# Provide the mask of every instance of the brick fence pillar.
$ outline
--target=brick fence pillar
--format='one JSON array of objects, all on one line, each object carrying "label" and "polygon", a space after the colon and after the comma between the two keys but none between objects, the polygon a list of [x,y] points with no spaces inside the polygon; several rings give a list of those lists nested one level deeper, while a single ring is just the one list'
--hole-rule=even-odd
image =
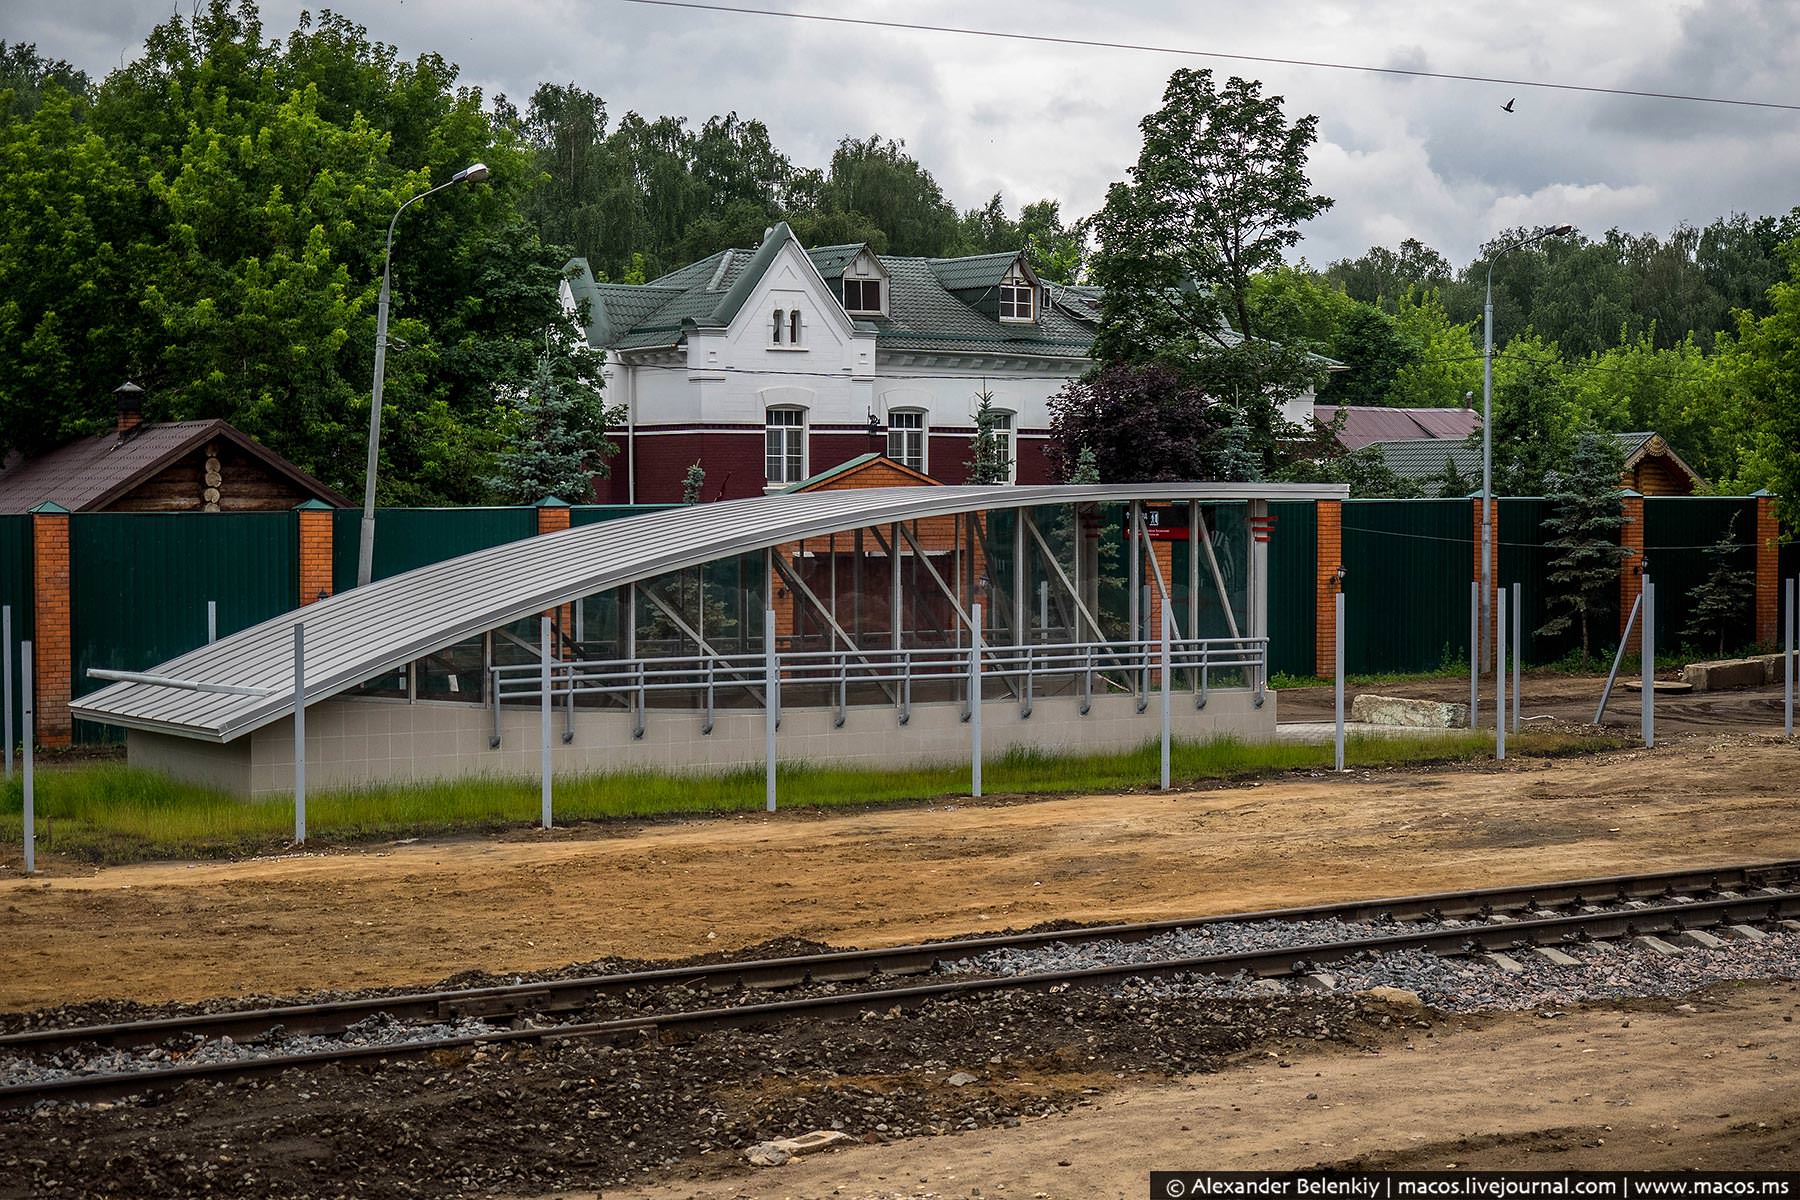
[{"label": "brick fence pillar", "polygon": [[1779,529],[1775,506],[1775,497],[1766,491],[1756,492],[1755,640],[1761,646],[1778,649],[1780,600]]},{"label": "brick fence pillar", "polygon": [[[1621,493],[1623,515],[1625,523],[1621,531],[1621,544],[1629,551],[1620,563],[1619,592],[1619,631],[1622,638],[1633,606],[1642,589],[1641,574],[1644,551],[1644,497],[1636,491],[1625,489]],[[1641,629],[1634,626],[1630,637],[1626,642],[1626,652],[1633,652],[1638,648]]]},{"label": "brick fence pillar", "polygon": [[72,743],[72,719],[69,709],[73,683],[71,577],[70,512],[53,502],[44,502],[31,509],[33,536],[34,605],[35,742],[45,747],[66,747]]},{"label": "brick fence pillar", "polygon": [[[1477,583],[1482,582],[1482,498],[1477,494],[1472,500],[1471,526],[1472,534],[1472,580]],[[1498,568],[1499,552],[1499,501],[1496,496],[1492,501],[1489,515],[1490,531],[1489,544],[1492,556],[1489,579],[1496,590],[1501,586]],[[1489,612],[1488,647],[1491,656],[1496,645],[1497,621],[1498,615],[1493,596],[1486,597]],[[1479,657],[1479,647],[1471,647],[1472,660]]]},{"label": "brick fence pillar", "polygon": [[332,594],[334,589],[334,509],[315,499],[297,506],[299,572],[298,576],[299,606],[305,606]]},{"label": "brick fence pillar", "polygon": [[[542,535],[566,530],[571,527],[572,509],[566,502],[554,497],[548,497],[536,503],[537,534]],[[572,642],[574,637],[573,614],[573,604],[565,604],[546,613],[552,620],[562,642]],[[556,657],[562,657],[560,647]]]},{"label": "brick fence pillar", "polygon": [[1315,674],[1322,678],[1335,676],[1335,649],[1336,631],[1335,596],[1338,581],[1336,573],[1342,564],[1341,501],[1318,501],[1316,507],[1316,568],[1315,591],[1316,600]]}]

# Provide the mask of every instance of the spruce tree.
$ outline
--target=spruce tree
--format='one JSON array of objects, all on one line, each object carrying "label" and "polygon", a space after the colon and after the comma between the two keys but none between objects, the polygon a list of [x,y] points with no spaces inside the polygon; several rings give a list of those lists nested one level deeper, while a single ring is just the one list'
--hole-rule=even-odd
[{"label": "spruce tree", "polygon": [[1683,637],[1696,647],[1709,647],[1713,653],[1722,654],[1726,651],[1726,637],[1745,611],[1755,589],[1755,573],[1733,565],[1742,548],[1735,540],[1737,518],[1735,513],[1721,539],[1705,551],[1711,569],[1705,581],[1690,593],[1691,606],[1689,619],[1683,630]]},{"label": "spruce tree", "polygon": [[705,482],[705,472],[700,462],[696,461],[687,469],[683,482],[682,504],[693,505],[699,503]]},{"label": "spruce tree", "polygon": [[1002,414],[993,407],[992,391],[985,390],[978,394],[978,405],[975,416],[976,433],[973,445],[973,458],[967,463],[970,473],[969,482],[978,485],[997,485],[1009,483],[1012,461],[1007,452],[1007,441],[999,432],[999,423]]},{"label": "spruce tree", "polygon": [[1576,626],[1584,660],[1591,654],[1593,625],[1590,617],[1603,611],[1617,586],[1620,564],[1631,551],[1620,544],[1619,533],[1625,523],[1619,495],[1620,455],[1616,440],[1606,435],[1591,432],[1582,434],[1564,470],[1556,476],[1547,496],[1552,510],[1543,527],[1555,536],[1545,545],[1551,554],[1546,605],[1551,615],[1537,630],[1538,635],[1556,635]]},{"label": "spruce tree", "polygon": [[554,330],[538,362],[535,375],[517,402],[508,432],[509,447],[497,457],[498,472],[489,482],[507,500],[526,504],[552,496],[576,505],[592,499],[594,480],[607,475],[607,461],[617,449],[604,435],[608,424],[622,420],[622,409],[608,410],[598,388],[587,382],[575,367],[588,350],[569,346],[566,333],[558,338]]}]

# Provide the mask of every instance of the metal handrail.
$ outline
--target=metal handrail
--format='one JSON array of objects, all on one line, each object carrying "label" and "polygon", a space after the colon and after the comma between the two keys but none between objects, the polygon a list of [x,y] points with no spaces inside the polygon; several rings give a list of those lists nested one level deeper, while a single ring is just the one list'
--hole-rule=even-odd
[{"label": "metal handrail", "polygon": [[[710,711],[720,686],[752,690],[767,660],[761,653],[709,654],[616,660],[559,660],[550,664],[552,697],[571,698],[582,695],[625,697],[641,712],[646,693],[704,690]],[[969,651],[949,647],[941,649],[861,649],[853,655],[841,650],[791,650],[775,654],[782,680],[793,685],[832,685],[840,712],[847,704],[850,684],[898,684],[908,698],[913,684],[924,681],[963,681],[969,672]],[[1034,681],[1054,677],[1082,677],[1086,701],[1088,682],[1095,673],[1141,671],[1160,667],[1161,642],[1149,639],[1119,641],[981,646],[982,677]],[[1213,671],[1239,669],[1252,672],[1252,687],[1260,686],[1267,653],[1267,637],[1170,639],[1169,669],[1194,673],[1196,690],[1207,691]],[[541,662],[491,666],[494,702],[541,700]]]}]

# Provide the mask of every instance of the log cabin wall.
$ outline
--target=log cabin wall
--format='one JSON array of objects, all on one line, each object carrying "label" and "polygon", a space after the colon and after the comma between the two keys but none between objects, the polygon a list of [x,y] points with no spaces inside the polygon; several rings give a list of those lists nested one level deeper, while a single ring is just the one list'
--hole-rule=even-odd
[{"label": "log cabin wall", "polygon": [[105,508],[109,511],[132,512],[278,511],[290,509],[313,497],[288,479],[273,472],[232,442],[222,439],[210,442],[174,463]]}]

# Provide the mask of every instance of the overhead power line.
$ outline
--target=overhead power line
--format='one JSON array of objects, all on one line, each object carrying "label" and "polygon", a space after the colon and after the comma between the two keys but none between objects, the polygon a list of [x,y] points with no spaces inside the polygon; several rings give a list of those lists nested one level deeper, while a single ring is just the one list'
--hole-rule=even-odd
[{"label": "overhead power line", "polygon": [[1227,52],[1180,47],[1039,34],[769,9],[703,2],[699,0],[623,0],[635,4],[921,32],[1033,42],[1053,45],[1121,50],[1342,71],[1493,84],[1527,88],[1790,111],[1800,111],[1800,104],[1511,78]]}]

